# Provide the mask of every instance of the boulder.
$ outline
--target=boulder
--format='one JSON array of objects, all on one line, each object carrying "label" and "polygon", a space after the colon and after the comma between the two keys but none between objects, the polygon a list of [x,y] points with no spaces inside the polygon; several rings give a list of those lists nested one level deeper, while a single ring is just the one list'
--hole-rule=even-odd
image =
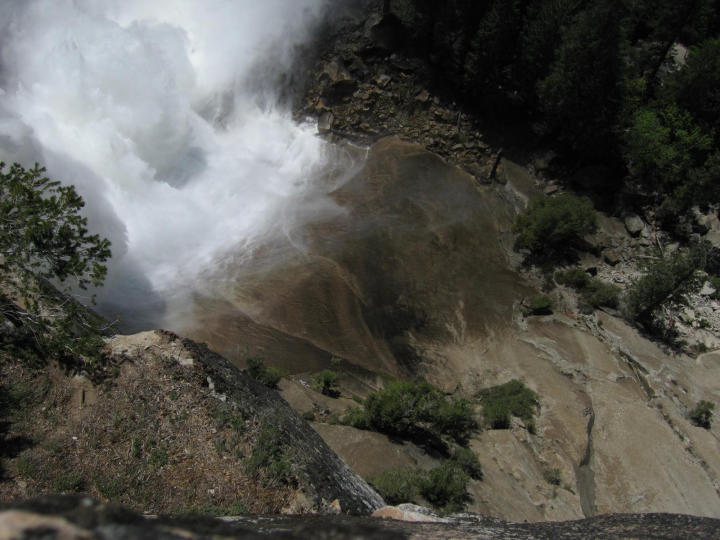
[{"label": "boulder", "polygon": [[602,251],[602,256],[603,260],[609,265],[614,266],[621,262],[622,258],[621,254],[618,250],[614,249],[607,249]]},{"label": "boulder", "polygon": [[627,231],[631,236],[636,237],[642,232],[645,226],[644,222],[640,217],[635,214],[629,214],[624,220],[625,227]]},{"label": "boulder", "polygon": [[430,95],[428,91],[426,90],[422,90],[421,92],[416,95],[415,100],[419,102],[420,103],[424,104],[428,103],[430,99]]},{"label": "boulder", "polygon": [[319,117],[317,126],[319,134],[325,134],[331,131],[333,126],[334,120],[334,116],[332,112],[326,111]]},{"label": "boulder", "polygon": [[392,77],[386,74],[379,74],[375,79],[375,83],[381,88],[385,88],[390,82],[392,78]]},{"label": "boulder", "polygon": [[716,291],[716,288],[708,281],[706,281],[703,285],[703,286],[699,293],[702,296],[709,296],[713,295]]}]

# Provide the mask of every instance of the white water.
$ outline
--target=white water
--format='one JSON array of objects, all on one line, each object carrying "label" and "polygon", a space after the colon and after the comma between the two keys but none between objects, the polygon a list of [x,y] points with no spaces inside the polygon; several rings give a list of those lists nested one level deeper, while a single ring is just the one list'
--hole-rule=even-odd
[{"label": "white water", "polygon": [[0,5],[1,70],[0,75],[0,156],[5,162],[40,163],[47,167],[49,176],[75,185],[86,200],[91,229],[111,239],[113,246],[112,270],[100,297],[106,313],[114,309],[142,318],[143,303],[152,312],[147,322],[160,325],[165,311],[205,284],[230,257],[235,266],[269,238],[282,234],[290,237],[306,217],[332,208],[324,195],[329,188],[321,180],[331,149],[315,136],[315,127],[297,125],[276,98],[277,76],[291,73],[293,47],[306,41],[328,0],[4,0]]}]

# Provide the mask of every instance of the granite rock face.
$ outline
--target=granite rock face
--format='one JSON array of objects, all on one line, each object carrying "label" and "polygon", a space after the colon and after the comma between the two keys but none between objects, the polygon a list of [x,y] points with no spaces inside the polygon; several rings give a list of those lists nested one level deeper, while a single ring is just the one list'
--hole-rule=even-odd
[{"label": "granite rock face", "polygon": [[[627,514],[564,522],[517,524],[471,514],[454,515],[441,519],[428,515],[426,521],[337,516],[268,516],[262,517],[242,516],[220,519],[205,518],[196,516],[147,518],[118,507],[106,505],[88,498],[55,496],[17,503],[0,510],[0,538],[61,538],[65,540],[110,540],[143,539],[179,540],[215,538],[252,539],[269,538],[302,539],[342,539],[365,540],[446,538],[521,539],[557,539],[578,540],[587,538],[610,539],[648,538],[673,540],[677,539],[718,538],[720,534],[720,520],[668,514]],[[415,511],[413,518],[424,515]]]}]

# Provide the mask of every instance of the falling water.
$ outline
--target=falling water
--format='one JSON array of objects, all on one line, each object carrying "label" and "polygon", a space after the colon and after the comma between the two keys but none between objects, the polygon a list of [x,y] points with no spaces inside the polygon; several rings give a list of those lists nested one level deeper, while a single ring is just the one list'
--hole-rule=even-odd
[{"label": "falling water", "polygon": [[241,264],[262,244],[281,235],[289,240],[307,216],[333,209],[327,197],[327,166],[338,159],[334,149],[316,136],[314,125],[298,125],[278,97],[278,81],[291,79],[294,51],[309,38],[326,7],[327,0],[4,0],[0,9],[1,70],[0,75],[0,155],[5,162],[43,163],[53,179],[75,184],[86,201],[91,229],[111,239],[114,246],[109,278],[99,296],[102,310],[109,315],[113,310],[160,325],[167,311],[218,277],[217,268]]}]

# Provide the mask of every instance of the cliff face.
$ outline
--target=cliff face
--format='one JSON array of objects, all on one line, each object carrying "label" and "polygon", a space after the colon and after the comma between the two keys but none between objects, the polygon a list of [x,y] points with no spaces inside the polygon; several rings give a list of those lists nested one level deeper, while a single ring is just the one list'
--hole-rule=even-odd
[{"label": "cliff face", "polygon": [[116,336],[107,342],[108,360],[115,372],[100,385],[50,369],[35,370],[9,361],[2,365],[5,425],[4,480],[0,485],[0,498],[6,501],[42,493],[82,492],[123,503],[144,512],[193,512],[217,514],[337,511],[367,514],[383,504],[381,499],[324,444],[318,435],[273,391],[246,376],[228,361],[200,345],[159,330],[130,336]]},{"label": "cliff face", "polygon": [[[353,139],[371,144],[363,170],[332,195],[345,213],[336,219],[308,225],[304,251],[282,265],[240,280],[231,305],[243,316],[314,346],[318,351],[312,369],[287,362],[300,379],[334,356],[369,369],[422,377],[448,391],[472,397],[477,390],[519,377],[538,394],[540,405],[534,434],[518,422],[508,430],[485,430],[470,442],[486,473],[483,482],[470,482],[474,511],[513,520],[569,519],[611,512],[677,512],[720,517],[720,445],[716,426],[706,430],[690,423],[687,413],[701,400],[720,403],[715,328],[687,330],[703,336],[709,352],[672,352],[647,339],[613,311],[582,314],[573,291],[560,286],[551,293],[557,305],[553,316],[523,317],[520,304],[541,291],[543,276],[524,271],[512,248],[511,220],[531,196],[559,191],[559,183],[546,179],[547,165],[541,158],[507,148],[498,160],[499,147],[461,110],[426,86],[423,63],[395,52],[380,39],[381,13],[372,11],[336,29],[318,64],[302,112],[317,115],[323,135],[335,140]],[[641,257],[651,256],[659,241],[646,224],[639,231],[618,219],[602,215],[600,231],[578,264],[623,287],[641,270]],[[364,439],[361,431],[348,436],[349,427],[323,426],[317,429],[350,465],[373,477],[392,465],[418,463],[412,451],[375,434]],[[332,403],[309,398],[299,382],[296,388],[285,389],[285,394],[302,412],[333,410]],[[215,334],[232,344],[225,324],[187,330],[213,347]],[[385,451],[393,460],[369,463],[362,455],[364,440],[376,456]],[[703,298],[703,310],[720,314],[718,302]]]},{"label": "cliff face", "polygon": [[[385,139],[372,148],[366,171],[336,194],[349,206],[348,220],[355,218],[366,227],[361,235],[350,235],[351,226],[323,230],[341,230],[337,245],[323,237],[315,245],[325,248],[320,257],[307,256],[290,271],[270,274],[267,289],[256,284],[260,321],[313,343],[319,348],[368,368],[418,374],[444,389],[471,396],[479,389],[519,378],[538,394],[540,403],[535,434],[518,423],[507,430],[485,430],[469,444],[483,465],[484,481],[471,481],[472,511],[513,520],[569,519],[613,512],[675,512],[720,517],[718,440],[715,427],[708,431],[690,423],[687,412],[700,400],[720,401],[717,355],[711,352],[693,356],[667,352],[611,313],[580,314],[571,290],[556,289],[556,315],[524,318],[518,304],[533,293],[533,281],[512,271],[512,257],[502,249],[509,225],[501,210],[523,197],[522,183],[531,180],[524,168],[505,162],[503,174],[508,183],[486,188],[416,146]],[[316,429],[350,465],[371,478],[392,465],[419,463],[412,455],[369,463],[362,453],[365,444],[376,455],[394,456],[410,451],[397,444],[357,430],[321,425]],[[287,397],[302,413],[334,406],[315,397],[315,406],[297,392],[313,393],[284,386]],[[606,233],[629,237],[621,228],[607,225]],[[339,320],[351,331],[341,332],[328,321]],[[547,480],[550,471],[558,471],[554,484]]]}]

